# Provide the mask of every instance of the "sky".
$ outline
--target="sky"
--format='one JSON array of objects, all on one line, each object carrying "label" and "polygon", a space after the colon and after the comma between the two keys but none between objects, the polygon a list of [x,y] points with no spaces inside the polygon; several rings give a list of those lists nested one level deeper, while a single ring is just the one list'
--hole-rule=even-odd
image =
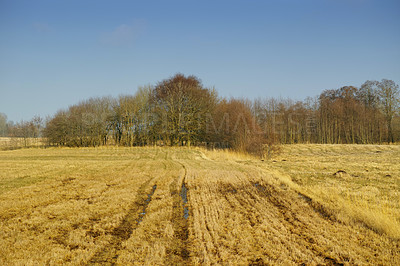
[{"label": "sky", "polygon": [[0,112],[5,113],[12,121],[28,120],[37,115],[45,117],[80,101],[93,97],[134,94],[139,86],[153,85],[178,73],[198,76],[205,87],[214,87],[222,97],[246,97],[251,99],[259,97],[291,98],[297,100],[319,95],[325,89],[336,89],[348,85],[359,86],[367,80],[390,79],[400,84],[400,0],[211,0],[114,1],[94,0],[0,0]]}]

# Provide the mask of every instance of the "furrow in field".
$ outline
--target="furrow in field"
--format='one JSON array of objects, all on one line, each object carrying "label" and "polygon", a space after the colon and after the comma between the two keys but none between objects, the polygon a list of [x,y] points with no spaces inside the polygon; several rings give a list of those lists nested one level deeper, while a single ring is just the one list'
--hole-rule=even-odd
[{"label": "furrow in field", "polygon": [[[384,238],[369,230],[362,228],[345,225],[332,219],[320,211],[309,205],[309,202],[298,197],[297,193],[289,189],[283,190],[278,186],[260,182],[253,185],[256,189],[256,193],[261,197],[261,205],[265,207],[259,209],[264,214],[274,209],[274,218],[277,219],[284,228],[284,230],[280,230],[281,238],[287,247],[291,247],[303,254],[310,254],[313,262],[334,265],[339,265],[343,263],[359,263],[367,261],[372,257],[377,261],[384,262],[384,257],[389,254],[378,254],[375,248],[384,244],[380,240],[385,240],[385,245],[389,244],[388,239]],[[292,261],[303,262],[310,262],[310,257],[304,256],[297,257],[292,257]],[[369,241],[374,247],[364,245]],[[291,257],[289,253],[287,256]]]},{"label": "furrow in field", "polygon": [[282,184],[273,176],[263,172],[254,167],[229,162],[222,164],[218,161],[188,161],[191,170],[186,181],[191,189],[190,195],[192,218],[191,235],[193,233],[192,262],[203,264],[223,263],[228,261],[237,264],[274,264],[278,263],[291,264],[322,264],[331,265],[367,263],[373,261],[377,263],[383,263],[393,256],[391,250],[396,243],[367,229],[343,224],[331,218],[299,196],[297,192]]},{"label": "furrow in field", "polygon": [[[316,243],[316,235],[313,231],[312,225],[304,221],[301,217],[302,214],[298,211],[300,210],[296,202],[286,199],[284,194],[291,194],[294,192],[288,191],[284,193],[277,190],[277,188],[272,185],[267,184],[253,183],[253,185],[256,189],[258,194],[267,201],[271,206],[275,208],[275,217],[280,220],[281,225],[286,229],[287,234],[291,240],[293,245],[297,244],[302,248],[304,253],[308,252],[312,253],[314,260],[328,264],[332,263],[335,265],[339,265],[342,263],[340,258],[331,257],[332,255],[327,254],[324,249],[319,249]],[[326,236],[325,241],[325,245],[329,246],[338,245],[339,243],[332,241],[335,243],[329,243],[333,240]],[[303,208],[303,215],[308,213],[311,211]],[[290,241],[286,244],[289,245]],[[264,206],[265,202],[263,202]]]},{"label": "furrow in field", "polygon": [[[130,238],[122,244],[122,248],[116,264],[127,265],[135,264],[140,265],[173,265],[190,264],[189,260],[188,241],[189,233],[187,219],[184,218],[184,208],[181,195],[185,177],[185,170],[183,166],[165,153],[158,153],[159,161],[157,161],[158,165],[150,170],[154,173],[158,173],[157,188],[152,201],[147,210],[148,214],[144,217],[143,221],[133,232]],[[163,164],[166,168],[162,169]]]},{"label": "furrow in field", "polygon": [[157,185],[153,185],[150,191],[147,195],[145,191],[149,189],[149,185],[155,178],[150,178],[144,183],[139,187],[138,191],[137,196],[134,202],[123,219],[119,226],[114,229],[111,233],[112,237],[108,245],[94,255],[89,262],[89,264],[115,264],[117,260],[119,255],[119,251],[121,248],[122,242],[127,240],[135,229],[142,221],[145,215],[147,207],[151,201],[157,187]]},{"label": "furrow in field", "polygon": [[173,190],[171,194],[173,195],[172,218],[171,220],[173,229],[173,240],[170,246],[168,247],[166,252],[167,254],[165,261],[166,264],[179,264],[187,262],[189,258],[189,252],[187,248],[188,242],[189,233],[188,228],[188,224],[184,216],[184,212],[182,200],[177,190]]},{"label": "furrow in field", "polygon": [[188,241],[189,236],[188,221],[189,216],[188,199],[188,189],[185,183],[187,174],[187,169],[185,165],[178,161],[172,160],[181,166],[183,170],[183,174],[179,175],[170,185],[170,193],[173,201],[172,208],[172,220],[171,218],[173,229],[173,240],[171,244],[166,251],[166,255],[164,263],[171,265],[175,265],[188,264],[190,257],[190,253],[188,249]]}]

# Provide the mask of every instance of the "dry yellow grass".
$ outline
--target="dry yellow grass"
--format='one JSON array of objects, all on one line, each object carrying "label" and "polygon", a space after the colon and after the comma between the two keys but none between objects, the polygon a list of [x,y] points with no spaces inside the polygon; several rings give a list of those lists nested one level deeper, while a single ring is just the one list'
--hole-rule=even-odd
[{"label": "dry yellow grass", "polygon": [[44,146],[45,144],[44,140],[41,138],[29,138],[9,137],[0,137],[0,150],[6,150],[22,148],[31,147],[37,147]]},{"label": "dry yellow grass", "polygon": [[276,175],[293,181],[288,183],[291,187],[313,199],[324,206],[326,210],[342,222],[349,223],[359,222],[380,233],[384,233],[393,238],[400,239],[400,146],[360,145],[299,145],[291,146],[284,146],[284,152],[270,164],[266,168],[270,173],[272,169],[280,172]]},{"label": "dry yellow grass", "polygon": [[[34,265],[39,264],[100,264],[115,263],[119,265],[236,264],[336,264],[400,264],[400,242],[396,234],[399,218],[399,167],[396,162],[400,157],[398,146],[352,146],[296,145],[284,147],[283,155],[273,161],[262,162],[252,157],[227,152],[177,148],[137,148],[25,149],[0,152],[0,264]],[[347,174],[332,176],[339,170],[344,170]],[[187,189],[187,204],[182,203]],[[189,216],[184,218],[185,208]]]}]

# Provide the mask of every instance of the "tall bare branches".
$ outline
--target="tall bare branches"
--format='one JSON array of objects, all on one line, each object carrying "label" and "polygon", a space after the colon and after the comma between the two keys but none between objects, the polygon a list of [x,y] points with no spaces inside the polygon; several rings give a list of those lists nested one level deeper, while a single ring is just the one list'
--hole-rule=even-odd
[{"label": "tall bare branches", "polygon": [[[197,77],[178,74],[170,78],[160,81],[154,86],[141,87],[134,95],[125,95],[118,98],[93,98],[70,107],[66,110],[58,112],[48,123],[44,132],[50,143],[71,146],[93,146],[111,144],[127,146],[158,145],[209,145],[213,147],[224,147],[256,153],[262,153],[263,147],[277,143],[359,143],[364,144],[400,141],[399,86],[391,80],[367,81],[358,88],[354,86],[345,86],[338,89],[325,90],[318,97],[308,98],[304,101],[295,101],[288,99],[259,98],[253,101],[245,99],[226,99],[218,97],[214,89],[205,88]],[[18,124],[16,128],[11,128],[10,132],[18,132],[18,127],[24,128]]]}]

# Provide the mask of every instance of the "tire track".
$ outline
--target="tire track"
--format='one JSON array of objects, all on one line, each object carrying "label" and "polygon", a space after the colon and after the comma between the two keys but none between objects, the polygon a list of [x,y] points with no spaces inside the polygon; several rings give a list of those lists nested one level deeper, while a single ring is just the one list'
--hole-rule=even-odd
[{"label": "tire track", "polygon": [[[173,242],[167,250],[167,254],[165,264],[170,265],[184,265],[189,263],[190,255],[188,248],[189,229],[188,228],[189,209],[187,205],[188,203],[188,196],[187,198],[188,189],[186,184],[187,170],[186,166],[182,163],[174,160],[176,162],[181,165],[184,170],[184,176],[176,178],[170,185],[170,192],[173,199],[172,214],[172,222],[174,231]],[[180,187],[180,190],[177,188]]]},{"label": "tire track", "polygon": [[[275,219],[279,219],[281,225],[285,227],[291,239],[295,238],[300,247],[307,249],[317,257],[327,265],[343,265],[340,260],[334,258],[315,245],[317,241],[309,231],[308,225],[298,217],[295,210],[292,205],[291,201],[285,197],[285,195],[272,185],[266,184],[261,184],[257,182],[251,182],[237,186],[230,184],[225,184],[218,190],[224,197],[231,209],[242,212],[245,218],[253,229],[251,230],[251,234],[254,234],[260,224],[264,222],[267,218],[256,205],[269,206],[267,208]],[[258,261],[252,262],[250,264],[255,263],[255,265],[265,265],[261,256]],[[268,253],[263,255],[268,257]]]},{"label": "tire track", "polygon": [[140,186],[135,200],[131,206],[127,213],[118,227],[117,227],[110,233],[112,237],[108,245],[101,250],[96,253],[90,260],[87,264],[104,265],[115,265],[119,255],[119,251],[121,248],[122,242],[127,240],[133,232],[138,226],[142,221],[146,213],[146,209],[151,201],[152,196],[157,188],[156,184],[151,187],[150,193],[146,194],[145,192],[148,188],[150,183],[154,180],[154,178],[150,178]]},{"label": "tire track", "polygon": [[339,222],[323,205],[317,202],[312,200],[313,199],[299,192],[298,193],[299,198],[303,200],[305,202],[317,213],[323,218],[326,219],[328,219],[334,222]]},{"label": "tire track", "polygon": [[[332,257],[321,250],[318,250],[315,246],[316,241],[313,236],[307,233],[308,226],[296,216],[296,212],[292,208],[289,202],[282,197],[280,192],[276,188],[271,185],[267,184],[253,183],[252,185],[255,187],[260,195],[267,198],[269,202],[273,204],[279,211],[284,220],[289,226],[285,226],[294,236],[298,236],[301,238],[299,240],[309,244],[307,246],[314,254],[322,259],[328,265],[344,265],[343,263]],[[321,218],[329,219],[330,218],[320,213],[318,213],[322,216]],[[311,207],[314,211],[315,209]]]}]

